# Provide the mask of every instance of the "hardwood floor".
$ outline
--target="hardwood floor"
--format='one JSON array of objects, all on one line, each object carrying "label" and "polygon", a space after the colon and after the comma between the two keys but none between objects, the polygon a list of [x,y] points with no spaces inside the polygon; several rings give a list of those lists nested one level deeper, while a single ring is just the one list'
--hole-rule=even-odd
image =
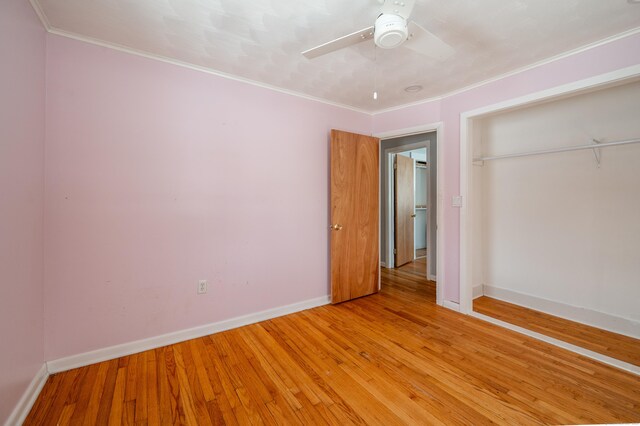
[{"label": "hardwood floor", "polygon": [[555,424],[640,422],[640,377],[625,372],[516,333],[435,305],[435,285],[407,271],[382,269],[383,286],[380,293],[338,305],[324,306],[269,321],[50,376],[25,424],[266,424],[499,424]]},{"label": "hardwood floor", "polygon": [[483,314],[572,344],[581,347],[636,365],[640,366],[640,340],[568,320],[499,300],[484,296],[474,300],[473,306],[475,311]]},{"label": "hardwood floor", "polygon": [[[419,258],[400,267],[399,270],[414,275],[418,276],[420,278],[425,278],[427,269],[426,257],[424,258]],[[426,279],[423,283],[427,283]]]}]

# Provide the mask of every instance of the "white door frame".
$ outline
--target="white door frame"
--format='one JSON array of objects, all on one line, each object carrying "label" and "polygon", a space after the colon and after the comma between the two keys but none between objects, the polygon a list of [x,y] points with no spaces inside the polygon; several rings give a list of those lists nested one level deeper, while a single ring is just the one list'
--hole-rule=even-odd
[{"label": "white door frame", "polygon": [[474,121],[484,116],[542,102],[546,102],[554,99],[591,91],[609,85],[619,84],[640,77],[640,64],[537,92],[531,94],[464,112],[460,116],[460,192],[463,202],[460,215],[460,312],[467,314],[473,314],[472,254],[471,249],[473,243],[472,238],[474,232],[473,223],[474,207],[471,202],[474,189],[472,179],[473,155],[473,127]]},{"label": "white door frame", "polygon": [[[445,262],[444,239],[444,180],[445,172],[443,143],[444,139],[443,134],[444,130],[442,121],[419,126],[374,134],[374,136],[382,140],[431,132],[435,131],[436,135],[437,156],[436,160],[437,172],[437,207],[436,222],[437,226],[436,235],[436,303],[443,306],[444,300],[445,273],[444,268]],[[393,219],[387,209],[387,231],[389,231],[389,219]],[[381,157],[385,161],[389,161],[385,153],[381,153]],[[406,146],[401,148],[399,152],[407,150]],[[393,165],[391,163],[391,168],[387,167],[387,173],[392,169]],[[385,178],[385,182],[389,182],[388,174]],[[390,238],[387,234],[387,242],[389,246]],[[387,250],[387,263],[390,258]],[[392,204],[387,197],[388,206]],[[421,146],[427,145],[423,143],[419,143]],[[390,190],[387,195],[392,195]]]},{"label": "white door frame", "polygon": [[[387,225],[386,245],[385,249],[386,253],[386,267],[391,268],[395,268],[395,262],[393,250],[395,249],[395,211],[394,207],[395,199],[395,180],[393,171],[394,160],[396,155],[403,152],[428,147],[428,141],[424,141],[397,147],[385,149],[382,157],[387,163],[385,178],[385,184],[387,191],[386,209]],[[416,180],[415,171],[414,174],[413,188],[415,195]],[[414,249],[414,260],[415,258],[415,247]],[[415,169],[415,159],[414,161],[414,171]],[[428,269],[426,277],[428,279]]]}]

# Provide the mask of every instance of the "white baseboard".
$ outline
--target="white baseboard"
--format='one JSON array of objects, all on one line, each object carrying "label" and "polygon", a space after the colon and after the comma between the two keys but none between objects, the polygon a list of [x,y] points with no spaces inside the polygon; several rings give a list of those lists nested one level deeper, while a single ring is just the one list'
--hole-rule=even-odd
[{"label": "white baseboard", "polygon": [[454,302],[446,300],[443,301],[443,306],[449,309],[453,310],[457,312],[460,312],[460,307],[459,303]]},{"label": "white baseboard", "polygon": [[386,262],[380,262],[380,266],[383,267],[387,268],[386,267]]},{"label": "white baseboard", "polygon": [[477,285],[479,286],[474,286],[472,289],[472,298],[475,299],[480,297],[484,295],[483,286],[481,285]]},{"label": "white baseboard", "polygon": [[205,325],[131,342],[130,342],[46,362],[49,373],[55,373],[125,356],[192,339],[205,336],[274,318],[331,303],[328,295],[288,305]]},{"label": "white baseboard", "polygon": [[32,380],[20,399],[18,403],[6,421],[5,426],[10,426],[21,425],[25,420],[44,385],[49,375],[46,364],[43,364]]},{"label": "white baseboard", "polygon": [[437,281],[437,277],[438,276],[429,274],[429,278],[427,278],[431,281],[437,282],[435,281]]},{"label": "white baseboard", "polygon": [[589,309],[566,304],[521,293],[506,289],[488,285],[484,285],[483,288],[485,295],[496,299],[515,304],[569,320],[574,321],[595,327],[617,333],[636,338],[640,338],[640,322]]}]

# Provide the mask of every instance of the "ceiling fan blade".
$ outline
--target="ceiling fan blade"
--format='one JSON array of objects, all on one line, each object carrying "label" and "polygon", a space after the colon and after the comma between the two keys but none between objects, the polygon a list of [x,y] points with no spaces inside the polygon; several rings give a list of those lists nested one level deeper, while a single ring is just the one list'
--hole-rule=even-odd
[{"label": "ceiling fan blade", "polygon": [[408,23],[409,39],[402,45],[416,52],[436,60],[443,60],[451,56],[455,51],[452,47],[424,28],[412,21]]},{"label": "ceiling fan blade", "polygon": [[373,38],[374,28],[373,26],[366,28],[315,47],[302,52],[303,55],[309,59],[312,59],[325,54],[368,40]]},{"label": "ceiling fan blade", "polygon": [[395,14],[407,19],[410,17],[415,4],[415,0],[385,0],[382,8],[381,13],[386,14]]}]

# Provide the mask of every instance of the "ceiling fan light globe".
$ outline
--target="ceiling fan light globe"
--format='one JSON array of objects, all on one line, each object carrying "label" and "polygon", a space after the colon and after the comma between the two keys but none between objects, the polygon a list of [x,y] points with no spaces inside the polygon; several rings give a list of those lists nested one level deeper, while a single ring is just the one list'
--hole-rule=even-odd
[{"label": "ceiling fan light globe", "polygon": [[407,40],[408,35],[407,20],[400,16],[393,14],[382,14],[376,19],[374,37],[375,44],[380,48],[389,49],[397,47]]}]

